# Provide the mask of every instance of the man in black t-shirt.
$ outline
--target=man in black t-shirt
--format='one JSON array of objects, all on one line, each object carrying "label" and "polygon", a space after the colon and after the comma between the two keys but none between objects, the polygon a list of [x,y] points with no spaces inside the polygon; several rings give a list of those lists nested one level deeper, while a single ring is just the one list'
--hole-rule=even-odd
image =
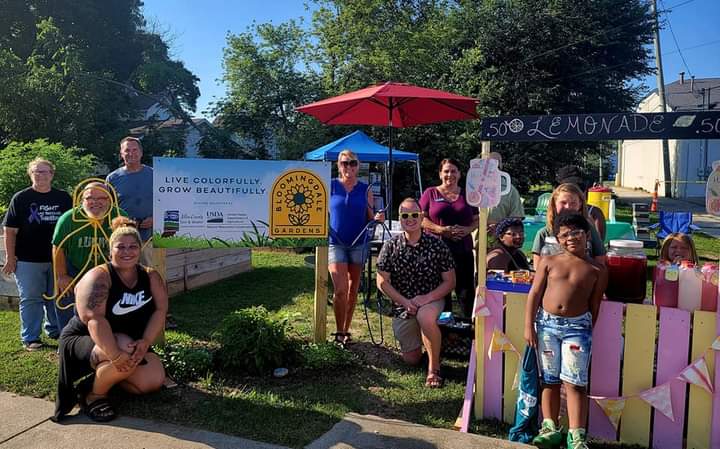
[{"label": "man in black t-shirt", "polygon": [[378,257],[377,266],[377,287],[396,304],[396,316],[393,320],[393,330],[396,338],[399,342],[404,362],[414,365],[420,363],[423,345],[428,355],[428,373],[425,385],[432,388],[442,387],[443,381],[440,372],[441,331],[437,323],[438,316],[443,310],[445,295],[451,292],[455,285],[455,267],[452,255],[446,244],[440,239],[423,233],[421,226],[423,215],[419,205],[415,199],[409,198],[401,202],[399,210],[400,223],[404,232],[385,243]]},{"label": "man in black t-shirt", "polygon": [[1,271],[6,275],[14,274],[20,298],[21,341],[28,352],[42,348],[40,338],[43,316],[46,320],[45,331],[49,337],[57,339],[61,331],[54,301],[45,300],[42,294],[53,295],[52,247],[51,240],[56,222],[61,215],[72,207],[72,201],[69,193],[51,187],[55,169],[53,163],[41,158],[36,158],[28,164],[28,173],[32,182],[31,186],[16,193],[11,200],[4,222],[4,242],[6,250],[6,262]]}]

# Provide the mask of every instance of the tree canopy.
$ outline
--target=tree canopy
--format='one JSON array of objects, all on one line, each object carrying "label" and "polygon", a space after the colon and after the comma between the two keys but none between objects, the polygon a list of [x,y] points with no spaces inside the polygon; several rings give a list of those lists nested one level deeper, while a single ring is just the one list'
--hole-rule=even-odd
[{"label": "tree canopy", "polygon": [[137,91],[169,99],[169,108],[194,110],[199,93],[196,77],[179,62],[170,57],[167,44],[160,35],[147,30],[142,13],[142,2],[138,0],[116,0],[105,2],[90,0],[0,0],[0,87],[0,143],[46,138],[51,141],[82,148],[106,162],[117,162],[117,142],[127,133],[134,110],[132,98],[137,96]]},{"label": "tree canopy", "polygon": [[[289,159],[350,130],[346,127],[326,127],[292,110],[296,106],[384,81],[402,81],[479,98],[481,116],[524,114],[627,111],[635,105],[641,92],[629,82],[652,71],[647,44],[652,40],[652,18],[647,3],[640,0],[315,0],[312,22],[304,27],[294,21],[279,25],[259,24],[242,34],[229,36],[224,60],[228,94],[216,110],[225,127],[266,145],[276,145]],[[421,153],[425,172],[434,181],[438,160],[451,156],[465,162],[479,153],[480,125],[478,121],[409,128],[396,132],[395,146]],[[585,155],[606,152],[601,145],[583,143],[553,144],[516,143],[495,145],[504,155],[508,171],[520,187],[552,179],[558,165],[581,162]],[[375,139],[386,141],[386,129],[369,129]],[[528,164],[541,169],[526,170]]]}]

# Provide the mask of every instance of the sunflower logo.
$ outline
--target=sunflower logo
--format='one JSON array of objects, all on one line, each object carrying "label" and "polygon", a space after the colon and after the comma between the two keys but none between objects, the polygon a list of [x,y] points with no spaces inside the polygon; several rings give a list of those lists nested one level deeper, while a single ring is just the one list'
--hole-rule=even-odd
[{"label": "sunflower logo", "polygon": [[307,170],[291,170],[278,177],[274,182],[271,197],[271,221],[270,226],[271,236],[322,237],[327,235],[327,195],[324,183],[315,173]]},{"label": "sunflower logo", "polygon": [[307,186],[301,185],[293,185],[285,196],[286,207],[287,207],[297,214],[305,214],[314,203],[314,197],[312,191]]}]

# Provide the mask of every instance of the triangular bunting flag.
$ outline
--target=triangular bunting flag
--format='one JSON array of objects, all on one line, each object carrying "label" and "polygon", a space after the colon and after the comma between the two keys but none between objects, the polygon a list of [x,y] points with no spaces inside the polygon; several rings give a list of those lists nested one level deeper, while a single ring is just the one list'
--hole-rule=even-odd
[{"label": "triangular bunting flag", "polygon": [[720,351],[720,336],[718,336],[712,344],[711,347],[713,350]]},{"label": "triangular bunting flag", "polygon": [[705,358],[702,356],[684,369],[677,378],[681,380],[697,386],[703,388],[711,394],[713,394],[714,389],[709,373]]},{"label": "triangular bunting flag", "polygon": [[620,418],[623,412],[625,405],[626,400],[623,398],[616,399],[602,398],[594,398],[599,407],[600,407],[608,418],[613,427],[617,431]]},{"label": "triangular bunting flag", "polygon": [[493,330],[493,332],[488,350],[488,358],[491,359],[493,352],[502,351],[512,351],[517,353],[517,351],[508,338],[501,330],[496,327]]},{"label": "triangular bunting flag", "polygon": [[491,316],[491,312],[486,303],[485,297],[486,295],[486,288],[479,287],[476,294],[474,301],[473,312],[473,317],[484,317]]},{"label": "triangular bunting flag", "polygon": [[669,419],[674,422],[675,421],[672,406],[671,388],[669,382],[644,391],[639,394],[640,398],[647,402],[653,407],[659,411]]}]

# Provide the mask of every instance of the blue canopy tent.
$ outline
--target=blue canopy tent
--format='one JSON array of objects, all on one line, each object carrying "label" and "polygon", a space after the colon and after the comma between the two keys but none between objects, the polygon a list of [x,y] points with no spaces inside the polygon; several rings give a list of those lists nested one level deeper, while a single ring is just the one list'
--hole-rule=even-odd
[{"label": "blue canopy tent", "polygon": [[[389,159],[389,148],[376,142],[360,130],[358,130],[350,134],[305,154],[304,159],[309,160],[336,161],[340,152],[346,149],[353,151],[362,162],[378,162],[385,163],[386,168],[385,172],[387,175],[387,163]],[[393,148],[392,153],[393,162],[402,161],[407,161],[414,162],[416,166],[416,174],[421,194],[422,188],[419,163],[419,155],[411,152],[397,150]]]}]

